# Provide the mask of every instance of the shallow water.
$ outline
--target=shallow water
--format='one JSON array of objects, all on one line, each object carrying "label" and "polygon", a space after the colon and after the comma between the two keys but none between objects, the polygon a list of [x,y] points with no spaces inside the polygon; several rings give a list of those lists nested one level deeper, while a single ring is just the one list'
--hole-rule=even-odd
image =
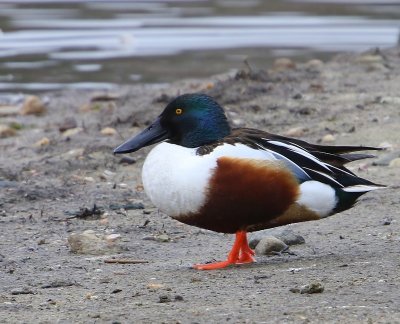
[{"label": "shallow water", "polygon": [[44,1],[40,2],[16,1],[12,4],[0,3],[0,91],[6,92],[50,90],[68,88],[108,89],[117,84],[144,82],[167,82],[187,77],[200,77],[242,67],[244,58],[252,65],[263,67],[276,57],[287,56],[302,60],[316,57],[325,58],[340,51],[359,51],[374,47],[389,47],[397,44],[400,24],[400,5],[396,5],[397,1],[322,1],[260,1],[254,0],[244,1],[156,1],[117,1],[113,2],[91,1]]}]

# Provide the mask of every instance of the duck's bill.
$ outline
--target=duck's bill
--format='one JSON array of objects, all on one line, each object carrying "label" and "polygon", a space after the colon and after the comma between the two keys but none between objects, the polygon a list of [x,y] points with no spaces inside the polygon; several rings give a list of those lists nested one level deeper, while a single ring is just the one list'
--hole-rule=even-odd
[{"label": "duck's bill", "polygon": [[146,146],[154,144],[162,141],[168,138],[168,132],[164,129],[160,123],[160,116],[154,122],[140,133],[118,146],[114,151],[114,154],[118,154],[134,152]]}]

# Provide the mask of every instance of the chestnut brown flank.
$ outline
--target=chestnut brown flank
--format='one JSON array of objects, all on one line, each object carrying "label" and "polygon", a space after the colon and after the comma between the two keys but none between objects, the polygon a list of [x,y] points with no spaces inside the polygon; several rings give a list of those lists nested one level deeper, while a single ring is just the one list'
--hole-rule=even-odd
[{"label": "chestnut brown flank", "polygon": [[206,202],[197,214],[177,216],[178,220],[187,224],[215,231],[227,233],[233,233],[239,230],[245,230],[251,225],[259,224],[273,220],[283,214],[296,200],[299,194],[299,184],[291,172],[278,162],[272,162],[259,160],[224,157],[218,159],[216,168],[210,180],[210,186],[207,193]]},{"label": "chestnut brown flank", "polygon": [[276,227],[293,223],[308,221],[321,219],[321,217],[316,213],[312,211],[306,207],[298,204],[299,203],[294,203],[280,216],[263,222],[258,224],[251,225],[248,229],[249,232],[254,231],[262,230],[263,229]]}]

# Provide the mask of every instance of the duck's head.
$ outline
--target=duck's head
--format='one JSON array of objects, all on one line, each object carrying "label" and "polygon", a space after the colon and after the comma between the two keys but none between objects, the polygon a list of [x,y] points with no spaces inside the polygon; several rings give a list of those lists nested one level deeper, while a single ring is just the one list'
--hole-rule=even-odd
[{"label": "duck's head", "polygon": [[204,94],[186,94],[179,96],[169,103],[159,117],[149,126],[141,132],[119,146],[114,150],[114,154],[128,153],[136,151],[143,147],[166,140],[173,144],[191,148],[197,147],[214,142],[228,135],[231,130],[225,114],[221,106],[212,98]]}]

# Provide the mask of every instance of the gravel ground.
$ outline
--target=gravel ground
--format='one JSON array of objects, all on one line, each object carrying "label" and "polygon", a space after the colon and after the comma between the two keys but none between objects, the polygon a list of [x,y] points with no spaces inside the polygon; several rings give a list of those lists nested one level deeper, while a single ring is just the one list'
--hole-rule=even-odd
[{"label": "gravel ground", "polygon": [[[17,113],[21,108],[18,101],[4,103],[9,107],[0,107],[1,124],[0,131],[0,321],[10,323],[203,323],[217,322],[240,323],[284,322],[289,323],[400,323],[400,211],[400,140],[400,61],[399,48],[358,54],[341,55],[329,62],[312,61],[301,63],[280,59],[273,66],[248,69],[200,80],[194,79],[166,85],[145,85],[120,88],[111,93],[96,93],[69,91],[48,93],[36,98],[24,96],[23,115]],[[361,176],[390,187],[364,195],[355,208],[321,221],[289,225],[288,228],[305,239],[304,244],[290,246],[288,253],[259,257],[256,264],[215,271],[197,271],[190,268],[190,264],[226,258],[234,236],[215,233],[180,224],[158,211],[144,195],[140,177],[140,170],[148,148],[126,157],[112,156],[112,149],[123,140],[148,124],[174,96],[186,92],[205,92],[215,97],[226,109],[233,125],[253,127],[320,143],[382,146],[388,148],[373,159],[352,163],[349,167]],[[117,259],[128,263],[112,263]]]}]

